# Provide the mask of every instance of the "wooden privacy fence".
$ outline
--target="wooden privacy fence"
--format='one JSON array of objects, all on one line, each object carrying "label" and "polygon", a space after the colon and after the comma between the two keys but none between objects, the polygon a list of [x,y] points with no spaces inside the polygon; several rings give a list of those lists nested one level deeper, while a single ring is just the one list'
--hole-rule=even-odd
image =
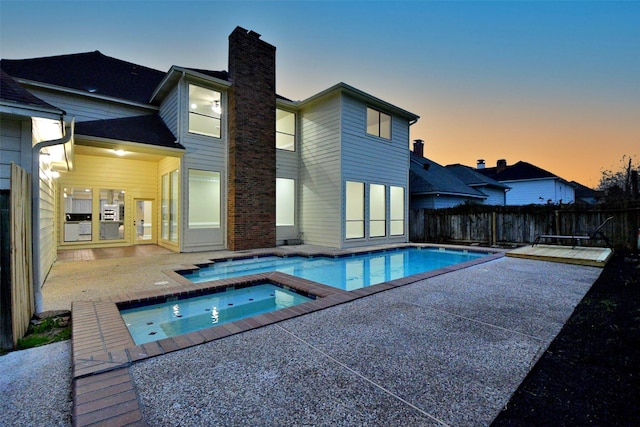
[{"label": "wooden privacy fence", "polygon": [[[411,210],[409,214],[410,241],[423,242],[477,243],[488,245],[515,244],[531,244],[536,236],[541,234],[570,235],[575,232],[582,234],[589,234],[602,224],[609,216],[614,218],[601,230],[609,239],[615,248],[636,249],[638,242],[638,231],[640,227],[640,206],[607,209],[603,208],[585,209],[560,208],[556,206],[532,206],[515,207],[469,206],[447,209],[425,209]],[[586,246],[606,246],[606,242],[599,240],[586,240],[581,243]]]},{"label": "wooden privacy fence", "polygon": [[8,195],[5,191],[0,196],[1,213],[0,244],[1,248],[0,309],[0,348],[10,348],[16,345],[17,340],[25,335],[35,309],[34,304],[32,268],[32,250],[31,237],[32,233],[31,214],[31,176],[19,166],[11,164],[11,188]]}]

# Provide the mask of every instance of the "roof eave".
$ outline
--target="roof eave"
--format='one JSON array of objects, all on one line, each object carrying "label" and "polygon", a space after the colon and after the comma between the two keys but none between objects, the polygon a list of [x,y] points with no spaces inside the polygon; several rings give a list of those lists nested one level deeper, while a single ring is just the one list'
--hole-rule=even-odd
[{"label": "roof eave", "polygon": [[227,81],[198,72],[187,68],[173,65],[153,93],[149,102],[152,103],[157,102],[161,102],[171,89],[183,76],[187,76],[193,80],[215,85],[222,88],[227,88],[231,87],[231,83]]},{"label": "roof eave", "polygon": [[133,151],[141,153],[158,154],[163,154],[175,157],[182,157],[185,153],[186,149],[181,145],[178,147],[169,147],[145,143],[135,142],[123,140],[80,134],[75,133],[75,141],[91,142],[88,144],[77,144],[101,148],[107,148],[109,149],[116,145],[129,148]]},{"label": "roof eave", "polygon": [[318,101],[334,93],[340,93],[347,94],[371,104],[371,105],[384,108],[385,110],[390,111],[394,114],[404,117],[413,122],[417,121],[420,117],[417,115],[392,104],[358,89],[343,82],[341,82],[300,102],[301,106],[310,104]]},{"label": "roof eave", "polygon": [[66,93],[84,97],[102,100],[140,108],[145,108],[155,112],[160,110],[158,107],[144,103],[137,102],[120,98],[97,94],[56,85],[18,78],[15,78],[16,81],[24,85],[44,89],[52,90],[58,92]]},{"label": "roof eave", "polygon": [[40,106],[33,106],[26,104],[16,103],[4,100],[0,100],[0,113],[24,117],[34,117],[45,118],[54,120],[58,120],[65,115],[65,111],[55,108],[48,108]]}]

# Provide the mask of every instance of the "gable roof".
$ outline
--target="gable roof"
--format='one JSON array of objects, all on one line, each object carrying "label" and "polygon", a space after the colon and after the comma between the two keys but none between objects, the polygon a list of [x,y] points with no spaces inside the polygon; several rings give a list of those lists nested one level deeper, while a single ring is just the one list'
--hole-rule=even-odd
[{"label": "gable roof", "polygon": [[14,105],[20,107],[27,107],[39,110],[43,109],[49,112],[55,113],[63,115],[64,111],[40,99],[25,89],[2,69],[0,67],[0,102],[6,105]]},{"label": "gable roof", "polygon": [[441,195],[443,194],[485,199],[487,196],[465,184],[452,173],[442,166],[426,158],[422,157],[410,152],[409,188],[411,195]]},{"label": "gable roof", "polygon": [[478,172],[472,168],[461,164],[453,164],[445,166],[446,169],[452,173],[459,179],[467,185],[474,187],[492,187],[502,189],[509,189],[510,187]]},{"label": "gable roof", "polygon": [[98,51],[82,53],[20,60],[1,59],[0,65],[9,75],[16,79],[22,79],[64,87],[81,91],[143,103],[148,103],[153,92],[164,76],[164,72],[107,56]]},{"label": "gable roof", "polygon": [[413,124],[419,119],[419,116],[415,114],[394,105],[388,102],[373,96],[365,92],[343,82],[341,82],[298,103],[302,106],[308,104],[312,104],[328,96],[330,96],[336,93],[346,94],[352,97],[363,101],[370,104],[375,107],[384,109],[388,112],[407,119]]},{"label": "gable roof", "polygon": [[184,149],[185,147],[176,142],[176,138],[173,134],[167,127],[159,115],[146,115],[132,117],[113,119],[80,122],[76,123],[75,129],[76,135],[82,135],[115,140],[135,142],[157,146],[172,148]]},{"label": "gable roof", "polygon": [[527,180],[542,179],[560,179],[557,175],[524,161],[519,161],[512,165],[508,165],[503,169],[500,170],[496,167],[480,169],[475,169],[476,172],[497,181],[503,182],[506,181]]}]

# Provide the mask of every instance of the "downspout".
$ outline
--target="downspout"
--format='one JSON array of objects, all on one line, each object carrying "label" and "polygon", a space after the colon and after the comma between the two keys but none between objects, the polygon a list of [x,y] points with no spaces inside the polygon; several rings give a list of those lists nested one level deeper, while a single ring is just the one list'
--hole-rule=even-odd
[{"label": "downspout", "polygon": [[[74,133],[75,116],[69,125],[64,126],[65,133],[62,138],[58,139],[39,142],[32,147],[32,177],[31,188],[32,210],[31,214],[32,220],[32,255],[33,284],[35,307],[35,313],[41,312],[43,308],[41,286],[40,282],[41,278],[40,263],[40,244],[39,246],[40,233],[33,230],[39,230],[40,226],[40,218],[39,214],[40,204],[39,168],[40,158],[40,150],[47,147],[64,144],[70,141]],[[61,120],[64,123],[63,117]]]}]

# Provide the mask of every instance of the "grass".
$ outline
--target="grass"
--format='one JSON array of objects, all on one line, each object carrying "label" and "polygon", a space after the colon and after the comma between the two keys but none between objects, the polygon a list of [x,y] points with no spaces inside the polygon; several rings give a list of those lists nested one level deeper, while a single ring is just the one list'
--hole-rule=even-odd
[{"label": "grass", "polygon": [[17,350],[22,350],[71,339],[71,324],[69,316],[66,312],[65,314],[59,314],[37,320],[31,323],[24,337],[18,340],[16,347],[12,350],[0,350],[0,356],[12,351]]}]

